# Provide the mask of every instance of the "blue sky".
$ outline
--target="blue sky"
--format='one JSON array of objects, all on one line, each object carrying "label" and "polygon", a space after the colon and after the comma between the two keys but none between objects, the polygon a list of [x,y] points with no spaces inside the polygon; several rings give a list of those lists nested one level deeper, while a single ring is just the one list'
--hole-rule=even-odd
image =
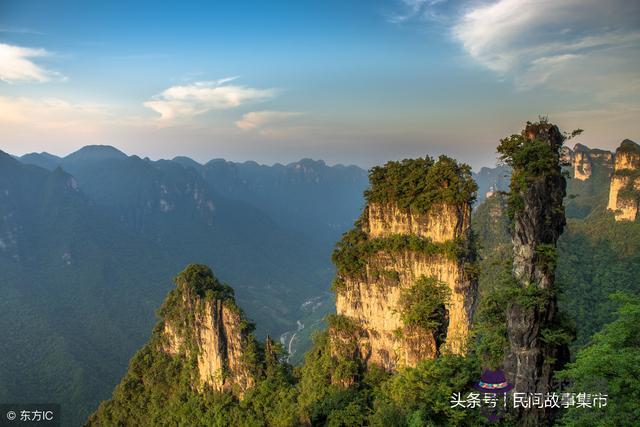
[{"label": "blue sky", "polygon": [[637,2],[586,0],[422,0],[207,2],[74,2],[0,0],[0,125],[3,129],[0,149],[16,154],[37,151],[65,154],[87,144],[111,144],[128,153],[162,159],[185,154],[202,161],[218,157],[269,163],[294,161],[304,156],[367,166],[398,158],[446,153],[477,167],[494,164],[497,139],[519,130],[525,121],[547,114],[564,129],[585,128],[579,143],[613,149],[623,138],[640,139],[640,10]]}]

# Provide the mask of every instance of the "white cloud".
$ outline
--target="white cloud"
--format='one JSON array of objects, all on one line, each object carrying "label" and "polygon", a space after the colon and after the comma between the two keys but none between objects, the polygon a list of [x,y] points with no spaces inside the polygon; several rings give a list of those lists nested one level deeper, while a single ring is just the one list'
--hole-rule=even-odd
[{"label": "white cloud", "polygon": [[583,55],[571,54],[562,54],[546,57],[538,58],[531,61],[529,68],[520,75],[515,77],[515,83],[518,88],[524,90],[530,89],[548,82],[551,76],[562,74],[569,68],[570,70],[572,63],[583,58]]},{"label": "white cloud", "polygon": [[83,130],[94,129],[97,123],[106,121],[110,116],[106,107],[101,105],[93,104],[72,103],[58,98],[37,98],[0,96],[0,123],[6,126],[15,126],[20,128],[59,129],[66,128],[76,130]]},{"label": "white cloud", "polygon": [[7,83],[30,82],[45,82],[56,79],[63,79],[62,75],[54,71],[48,70],[36,64],[32,59],[50,56],[51,54],[43,49],[28,48],[0,43],[0,80]]},{"label": "white cloud", "polygon": [[613,0],[605,2],[598,0],[499,0],[488,3],[472,3],[458,18],[452,29],[454,37],[461,43],[469,55],[485,67],[506,76],[513,76],[516,84],[523,90],[551,82],[553,75],[564,76],[568,81],[573,73],[596,76],[602,69],[603,63],[591,70],[578,68],[577,64],[586,57],[593,60],[592,65],[614,56],[630,57],[624,66],[628,69],[633,69],[640,45],[640,3],[623,0]]},{"label": "white cloud", "polygon": [[275,97],[276,89],[258,89],[240,85],[227,84],[238,77],[232,77],[213,81],[196,82],[188,85],[179,85],[170,87],[143,104],[161,115],[161,119],[166,120],[197,115],[204,113],[211,110],[235,108],[246,103],[260,101]]},{"label": "white cloud", "polygon": [[244,114],[241,120],[235,122],[235,125],[242,130],[253,130],[261,128],[274,123],[282,122],[294,117],[302,115],[302,113],[298,112],[263,111],[256,112],[251,112]]},{"label": "white cloud", "polygon": [[447,18],[439,10],[439,6],[447,2],[447,0],[401,0],[402,6],[401,5],[402,11],[392,14],[388,19],[389,22],[396,24],[401,24],[416,19],[426,21],[442,21]]}]

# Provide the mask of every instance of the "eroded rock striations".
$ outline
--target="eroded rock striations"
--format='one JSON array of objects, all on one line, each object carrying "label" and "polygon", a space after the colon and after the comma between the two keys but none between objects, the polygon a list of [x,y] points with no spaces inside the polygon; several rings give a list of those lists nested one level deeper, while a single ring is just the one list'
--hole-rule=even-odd
[{"label": "eroded rock striations", "polygon": [[216,280],[209,269],[201,266],[191,266],[175,279],[177,288],[168,298],[161,311],[163,318],[159,343],[161,349],[172,356],[195,360],[196,371],[194,385],[201,391],[208,385],[213,391],[224,392],[228,391],[241,395],[256,383],[245,357],[247,351],[253,351],[255,344],[251,334],[252,326],[244,317],[243,313],[235,303],[232,289]]},{"label": "eroded rock striations", "polygon": [[[444,350],[457,354],[465,354],[477,290],[474,268],[475,254],[470,226],[471,208],[476,190],[468,167],[443,156],[436,162],[429,158],[394,162],[372,170],[370,175],[371,187],[365,194],[367,204],[354,229],[344,235],[333,256],[338,272],[335,283],[337,316],[329,322],[332,351],[336,357],[357,359],[364,368],[373,365],[391,370],[404,366],[415,366],[418,361],[435,357]],[[350,380],[347,375],[337,381],[348,384]]]},{"label": "eroded rock striations", "polygon": [[[565,226],[565,216],[563,202],[566,192],[566,181],[561,172],[560,153],[564,138],[556,126],[544,121],[538,123],[528,123],[521,135],[515,135],[502,141],[499,151],[503,160],[512,166],[513,170],[509,199],[509,208],[513,223],[512,237],[513,253],[513,294],[507,310],[507,327],[509,346],[505,367],[509,380],[514,384],[514,392],[531,393],[546,393],[552,391],[552,374],[567,360],[567,346],[552,337],[558,337],[558,313],[555,292],[555,251],[557,241]],[[549,409],[532,408],[516,414],[519,419],[519,425],[544,425],[550,421],[553,415]]]},{"label": "eroded rock striations", "polygon": [[640,145],[630,140],[624,140],[620,146],[616,151],[615,158],[614,172],[611,181],[609,195],[608,209],[614,212],[616,221],[635,221],[638,217],[638,213],[640,202]]}]

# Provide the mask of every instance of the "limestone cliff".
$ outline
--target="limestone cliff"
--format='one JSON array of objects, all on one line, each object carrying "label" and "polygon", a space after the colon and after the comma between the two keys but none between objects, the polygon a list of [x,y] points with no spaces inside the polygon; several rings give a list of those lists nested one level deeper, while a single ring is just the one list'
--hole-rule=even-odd
[{"label": "limestone cliff", "polygon": [[576,144],[571,153],[571,162],[573,171],[572,178],[582,181],[586,181],[592,177],[595,168],[599,168],[609,170],[613,168],[613,154],[609,151],[598,149],[591,149],[588,147],[581,144]]},{"label": "limestone cliff", "polygon": [[[175,412],[174,408],[186,402],[205,402],[224,393],[229,401],[241,399],[273,366],[279,355],[272,354],[274,345],[269,338],[264,348],[252,336],[253,325],[247,321],[239,307],[235,304],[233,289],[219,282],[207,266],[191,264],[175,278],[176,288],[170,292],[158,313],[161,319],[156,326],[148,343],[132,358],[127,372],[115,390],[111,399],[102,403],[94,414],[87,420],[87,425],[103,426],[122,425],[183,425],[185,414]],[[198,409],[206,412],[206,406]],[[200,422],[194,420],[187,425]],[[152,412],[155,418],[148,418]]]},{"label": "limestone cliff", "polygon": [[576,144],[573,151],[573,157],[572,161],[573,165],[573,178],[579,180],[584,181],[590,178],[592,173],[592,165],[588,149],[584,145]]},{"label": "limestone cliff", "polygon": [[[555,252],[557,241],[565,226],[563,199],[566,194],[566,183],[560,167],[560,151],[564,138],[556,126],[544,121],[539,123],[528,123],[521,135],[515,135],[502,141],[499,150],[503,160],[512,166],[513,170],[509,199],[509,208],[513,223],[512,234],[513,258],[513,283],[511,300],[507,310],[507,329],[509,348],[505,363],[505,369],[515,392],[532,393],[550,393],[553,372],[567,360],[567,346],[549,337],[557,337],[557,302],[555,292]],[[517,413],[520,425],[544,425],[550,422],[552,415],[550,410],[533,409]]]},{"label": "limestone cliff", "polygon": [[[434,358],[445,348],[456,355],[465,353],[476,296],[476,281],[473,272],[474,251],[470,227],[471,207],[476,188],[465,166],[457,165],[452,159],[442,158],[435,163],[429,159],[425,162],[415,161],[391,162],[382,168],[373,168],[371,175],[371,187],[366,194],[367,204],[354,230],[346,234],[333,254],[339,272],[335,283],[337,315],[351,325],[353,344],[348,351],[354,354],[337,354],[343,357],[356,357],[366,366],[375,365],[390,370],[403,366],[413,366],[422,359]],[[419,283],[427,287],[422,290],[428,294],[432,291],[427,286],[444,285],[447,296],[438,315],[435,309],[430,322],[411,321],[407,309],[408,299],[419,301]],[[419,180],[411,184],[420,190],[410,195],[410,201],[393,192],[403,187],[405,178]],[[337,343],[348,339],[348,335],[330,322],[330,335],[334,341],[334,353],[340,353]],[[435,173],[439,169],[447,169],[453,176]],[[419,203],[427,193],[429,206]],[[425,309],[424,305],[412,307],[419,312]],[[422,311],[423,318],[430,317],[430,312]],[[418,292],[411,297],[409,292]]]},{"label": "limestone cliff", "polygon": [[614,212],[616,221],[635,221],[638,217],[638,213],[640,202],[640,146],[634,142],[626,139],[616,151],[615,158],[614,172],[611,181],[609,193],[608,209]]},{"label": "limestone cliff", "polygon": [[581,144],[576,144],[572,150],[563,145],[561,152],[561,163],[565,166],[564,171],[568,173],[570,178],[567,182],[567,197],[565,201],[565,206],[567,217],[576,218],[585,218],[596,208],[606,202],[611,178],[613,171],[613,152],[599,149],[592,149]]},{"label": "limestone cliff", "polygon": [[[188,271],[188,275],[183,274],[177,278],[177,293],[171,296],[163,310],[166,315],[162,323],[161,349],[174,357],[194,358],[196,363],[196,371],[194,385],[201,391],[207,386],[214,390],[221,392],[230,391],[240,395],[253,386],[255,381],[250,368],[245,359],[246,348],[252,345],[253,338],[250,334],[250,325],[243,317],[242,313],[235,304],[230,289],[219,283],[205,271]],[[194,286],[193,280],[204,280],[210,283],[211,289],[199,290]]]}]

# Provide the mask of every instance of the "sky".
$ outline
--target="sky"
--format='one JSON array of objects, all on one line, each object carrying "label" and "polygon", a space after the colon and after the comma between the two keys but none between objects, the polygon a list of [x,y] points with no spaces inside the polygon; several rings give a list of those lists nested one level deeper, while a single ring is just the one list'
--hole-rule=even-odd
[{"label": "sky", "polygon": [[186,155],[204,163],[213,158],[287,163],[305,157],[365,167],[407,157],[448,154],[477,168],[495,164],[498,140],[520,130],[526,121],[546,116],[563,130],[585,129],[577,142],[593,147],[615,149],[624,138],[640,141],[640,2],[625,0],[330,0],[166,2],[119,2],[0,0],[0,149],[16,155],[44,151],[63,156],[87,144],[111,144],[124,152],[154,159]]}]

